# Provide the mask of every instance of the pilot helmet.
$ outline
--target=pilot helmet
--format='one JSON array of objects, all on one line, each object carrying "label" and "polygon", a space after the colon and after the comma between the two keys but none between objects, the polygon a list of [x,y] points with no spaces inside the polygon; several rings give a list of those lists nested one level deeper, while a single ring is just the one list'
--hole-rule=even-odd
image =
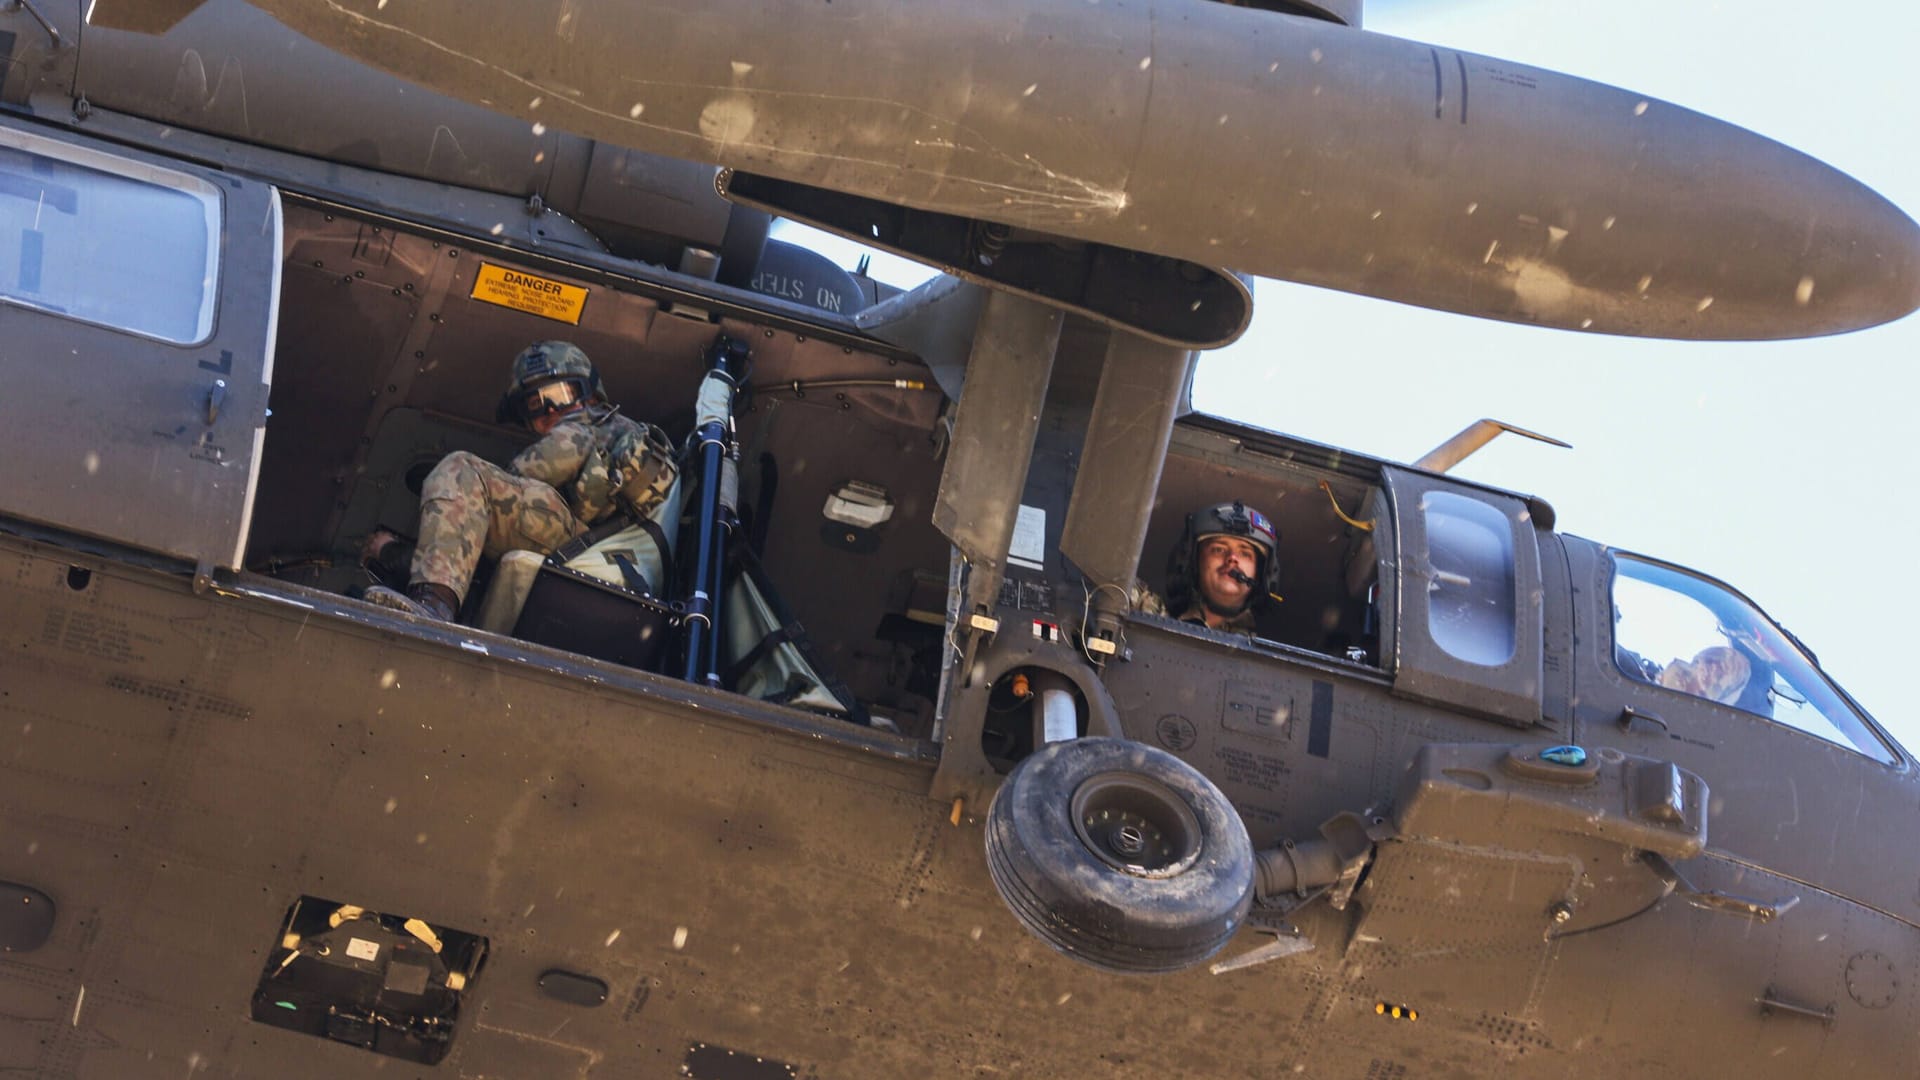
[{"label": "pilot helmet", "polygon": [[528,346],[513,361],[509,385],[499,404],[496,419],[501,422],[512,420],[528,425],[537,417],[554,412],[564,412],[586,402],[605,399],[604,387],[590,359],[579,347],[565,341],[544,341]]},{"label": "pilot helmet", "polygon": [[1169,608],[1177,612],[1189,607],[1197,598],[1198,549],[1206,540],[1219,536],[1239,537],[1252,543],[1257,553],[1254,594],[1250,603],[1260,604],[1268,594],[1278,593],[1279,568],[1277,531],[1266,515],[1236,500],[1205,507],[1187,515],[1182,536],[1169,554],[1167,579]]}]

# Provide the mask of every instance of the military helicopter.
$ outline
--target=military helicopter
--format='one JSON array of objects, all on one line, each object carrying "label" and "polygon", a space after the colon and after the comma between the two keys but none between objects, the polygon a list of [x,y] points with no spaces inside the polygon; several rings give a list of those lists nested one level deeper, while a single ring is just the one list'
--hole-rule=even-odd
[{"label": "military helicopter", "polygon": [[[887,122],[913,84],[906,64],[848,131],[880,148],[795,170],[815,129],[793,118],[772,155],[713,162],[680,139],[672,93],[569,127],[625,77],[570,49],[636,50],[623,8],[516,5],[471,41],[432,9],[377,5],[27,3],[0,10],[0,204],[6,215],[0,339],[20,479],[0,495],[11,607],[0,704],[9,726],[0,871],[0,1067],[33,1075],[791,1075],[1682,1074],[1910,1071],[1918,871],[1899,847],[1855,842],[1859,824],[1912,806],[1910,756],[1738,591],[1687,570],[1559,533],[1545,499],[1183,410],[1193,353],[1241,332],[1249,269],[1565,330],[1737,339],[1830,333],[1900,317],[1920,302],[1920,232],[1897,208],[1811,159],[1652,100],[1517,65],[1364,35],[1357,2],[1267,10],[1161,4],[1082,22],[1085,4],[984,8],[941,38],[927,8],[869,5],[762,26],[730,10],[660,14],[637,71],[744,27],[786,38],[814,76],[869,31],[979,59],[1060,36],[1059,72],[1093,85],[1070,48],[1120,52],[1119,70],[1198,72],[1183,102],[1219,106],[1218,60],[1282,39],[1296,63],[1342,69],[1285,92],[1397,119],[1395,89],[1421,73],[1420,127],[1307,156],[1371,168],[1400,192],[1328,196],[1305,255],[1207,234],[1251,205],[1150,184],[1120,200],[1095,170],[1032,163],[1048,124],[975,133],[1035,82],[982,67],[983,109],[941,129],[966,154],[913,182],[880,169],[910,136]],[[737,674],[626,653],[641,631],[693,638],[688,605],[538,570],[563,590],[542,619],[422,621],[355,599],[362,538],[413,513],[422,470],[455,448],[504,459],[523,437],[492,420],[507,358],[530,339],[580,342],[624,408],[684,434],[716,354],[747,355],[721,443],[742,473],[731,547],[757,559],[826,695],[806,705]],[[1182,534],[1192,505],[1268,506],[1285,544],[1254,634],[1227,634],[1131,611],[1124,589]],[[1418,218],[1420,180],[1446,188],[1503,103],[1543,123],[1619,105],[1555,198],[1574,219],[1513,212],[1541,173],[1489,179],[1486,199],[1353,244],[1374,209]],[[774,209],[955,270],[899,295],[765,237]],[[767,116],[705,102],[685,129],[745,154]],[[542,87],[515,99],[419,60],[418,47]],[[1083,195],[996,211],[981,192],[1040,176]],[[569,47],[524,65],[488,59],[481,45],[530,45],[519,12]],[[739,40],[702,56],[740,84],[778,71]],[[1272,142],[1243,151],[1256,177],[1289,176]],[[1620,159],[1678,186],[1608,182]],[[1132,56],[1141,10],[1168,33]],[[606,135],[650,115],[660,142]],[[573,98],[551,126],[516,115]],[[681,564],[711,549],[680,530]]]}]

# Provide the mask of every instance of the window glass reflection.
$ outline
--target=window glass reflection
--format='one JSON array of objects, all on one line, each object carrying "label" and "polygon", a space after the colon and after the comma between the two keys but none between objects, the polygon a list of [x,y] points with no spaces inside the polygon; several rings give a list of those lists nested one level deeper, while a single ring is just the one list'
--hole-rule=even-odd
[{"label": "window glass reflection", "polygon": [[1429,581],[1429,628],[1432,638],[1448,654],[1467,663],[1492,667],[1507,663],[1516,651],[1516,597],[1512,527],[1503,513],[1487,504],[1449,492],[1429,492],[1421,498],[1432,577]]},{"label": "window glass reflection", "polygon": [[188,176],[68,146],[58,158],[14,143],[25,138],[15,133],[0,142],[0,299],[174,343],[195,344],[211,336],[217,276],[218,194],[211,186]]}]

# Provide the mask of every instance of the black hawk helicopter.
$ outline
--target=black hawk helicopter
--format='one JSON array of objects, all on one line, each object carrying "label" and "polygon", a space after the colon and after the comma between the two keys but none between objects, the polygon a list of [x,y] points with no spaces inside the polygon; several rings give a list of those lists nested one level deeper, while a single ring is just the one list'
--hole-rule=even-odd
[{"label": "black hawk helicopter", "polygon": [[[1251,272],[1490,318],[1592,333],[1721,340],[1831,335],[1899,318],[1920,304],[1920,227],[1873,191],[1805,155],[1662,101],[1522,65],[1363,32],[1358,0],[1243,7],[1202,3],[764,4],[16,1],[0,11],[0,344],[18,475],[0,493],[10,623],[1,663],[0,1068],[30,1075],[896,1076],[901,1075],[1682,1075],[1912,1072],[1920,867],[1861,827],[1897,828],[1915,797],[1910,757],[1757,606],[1715,579],[1558,532],[1547,501],[1454,477],[1462,445],[1405,465],[1187,411],[1193,357],[1245,330]],[[424,478],[456,449],[504,462],[527,438],[494,418],[508,360],[530,340],[577,342],[627,413],[687,438],[685,512],[669,515],[645,582],[556,559],[494,569],[456,620],[419,619],[359,600],[366,537],[414,519]],[[1210,530],[1256,537],[1269,528],[1249,629],[1229,632],[1138,611],[1136,580]],[[774,216],[811,223],[949,271],[900,293],[768,235]]]}]

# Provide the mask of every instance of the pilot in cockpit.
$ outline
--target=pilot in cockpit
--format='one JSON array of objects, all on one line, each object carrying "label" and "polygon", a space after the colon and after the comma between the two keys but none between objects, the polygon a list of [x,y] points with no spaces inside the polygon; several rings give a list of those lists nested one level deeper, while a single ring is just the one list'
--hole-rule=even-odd
[{"label": "pilot in cockpit", "polygon": [[[583,350],[567,342],[549,341],[528,346],[513,361],[509,386],[499,406],[499,420],[516,420],[540,437],[502,468],[466,451],[453,452],[436,465],[422,486],[419,540],[412,554],[406,591],[378,584],[365,590],[368,601],[419,616],[452,621],[461,608],[481,556],[493,558],[520,549],[546,554],[621,514],[640,520],[666,499],[679,475],[671,445],[658,427],[622,415],[608,401],[596,370]],[[382,531],[371,536],[363,554],[369,563],[392,562],[399,539]]]},{"label": "pilot in cockpit", "polygon": [[1150,615],[1170,615],[1182,621],[1230,633],[1255,634],[1257,615],[1275,596],[1279,576],[1277,531],[1265,515],[1236,500],[1206,507],[1187,515],[1184,531],[1169,555],[1166,601],[1136,582],[1135,609]]}]

